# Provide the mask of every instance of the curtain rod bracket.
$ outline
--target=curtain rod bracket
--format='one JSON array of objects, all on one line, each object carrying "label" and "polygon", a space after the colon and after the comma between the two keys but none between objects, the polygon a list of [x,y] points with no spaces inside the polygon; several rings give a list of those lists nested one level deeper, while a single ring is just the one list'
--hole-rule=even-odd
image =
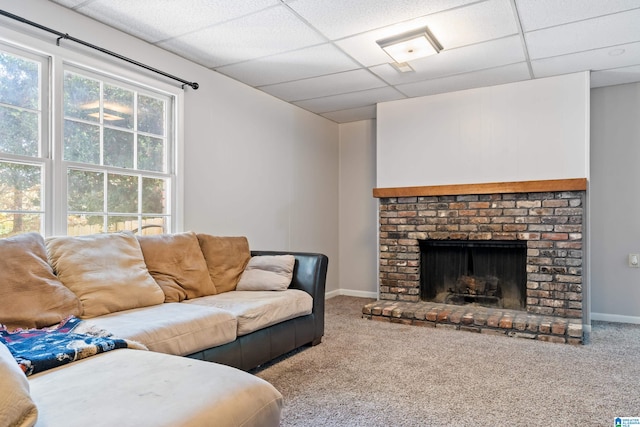
[{"label": "curtain rod bracket", "polygon": [[57,38],[56,43],[57,46],[60,46],[60,40],[63,39],[68,39],[69,37],[68,33],[65,33],[65,34]]}]

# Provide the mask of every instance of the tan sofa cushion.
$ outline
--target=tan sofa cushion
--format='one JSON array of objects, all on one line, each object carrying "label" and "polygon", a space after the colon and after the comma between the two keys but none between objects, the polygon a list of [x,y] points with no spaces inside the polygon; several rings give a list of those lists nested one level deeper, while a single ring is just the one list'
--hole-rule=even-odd
[{"label": "tan sofa cushion", "polygon": [[237,335],[241,336],[296,317],[312,314],[313,304],[313,297],[304,291],[295,289],[288,289],[280,292],[266,291],[235,291],[186,301],[180,304],[189,305],[200,305],[208,307],[215,307],[227,311],[236,317],[238,326]]},{"label": "tan sofa cushion", "polygon": [[10,330],[17,328],[39,328],[56,324],[69,315],[78,315],[82,312],[79,299],[57,279],[48,261],[43,237],[37,233],[27,233],[8,238],[0,239],[0,323],[5,325]]},{"label": "tan sofa cushion", "polygon": [[[202,350],[228,343],[236,339],[237,319],[227,311],[210,307],[201,307],[189,305],[182,303],[166,303],[158,305],[118,312],[88,320],[88,324],[108,331],[117,337],[135,341],[143,344],[152,351],[184,356],[198,352]],[[201,298],[186,301],[195,301]]]},{"label": "tan sofa cushion", "polygon": [[279,291],[286,290],[292,281],[295,258],[293,255],[264,255],[262,256],[256,256],[251,258],[240,278],[236,290],[249,291]]},{"label": "tan sofa cushion", "polygon": [[34,425],[38,416],[38,410],[30,395],[30,390],[29,383],[26,376],[22,371],[8,349],[4,344],[0,343],[0,426],[25,427],[29,427]]},{"label": "tan sofa cushion", "polygon": [[78,296],[82,304],[81,318],[90,318],[118,311],[164,303],[165,296],[161,289],[147,270],[139,243],[132,233],[123,232],[72,237],[67,236],[53,237],[45,239],[50,262],[62,283]]},{"label": "tan sofa cushion", "polygon": [[137,236],[143,253],[145,262],[151,275],[162,289],[165,295],[165,302],[179,302],[187,299],[216,294],[216,289],[211,280],[205,259],[200,248],[196,234],[192,232],[143,236]]},{"label": "tan sofa cushion", "polygon": [[205,234],[198,234],[197,236],[208,267],[209,274],[218,293],[226,292],[235,290],[240,277],[251,257],[248,241],[246,237],[225,237],[213,236]]},{"label": "tan sofa cushion", "polygon": [[124,349],[120,349],[78,361],[64,367],[43,372],[30,377],[32,397],[39,409],[42,426],[112,426],[195,427],[199,426],[232,427],[275,427],[279,426],[282,404],[282,396],[271,384],[251,374],[220,364],[152,352]]}]

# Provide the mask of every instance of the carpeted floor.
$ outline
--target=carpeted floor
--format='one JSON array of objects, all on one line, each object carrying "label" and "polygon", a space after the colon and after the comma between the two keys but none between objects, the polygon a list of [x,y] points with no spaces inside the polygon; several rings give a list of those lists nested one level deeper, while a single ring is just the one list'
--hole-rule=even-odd
[{"label": "carpeted floor", "polygon": [[325,337],[322,344],[297,351],[255,371],[256,375],[272,383],[285,397],[282,426],[596,426],[613,426],[616,416],[640,416],[640,325],[594,322],[590,344],[579,346],[557,344],[464,332],[385,323],[360,318],[362,306],[372,300],[342,296],[327,300]]}]

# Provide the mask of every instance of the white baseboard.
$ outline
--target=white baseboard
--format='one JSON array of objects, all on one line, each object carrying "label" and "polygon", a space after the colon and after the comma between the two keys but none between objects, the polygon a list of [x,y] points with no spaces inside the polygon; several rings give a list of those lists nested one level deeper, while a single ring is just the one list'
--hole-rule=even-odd
[{"label": "white baseboard", "polygon": [[339,288],[338,290],[336,290],[328,292],[325,293],[325,300],[328,299],[341,295],[340,292]]},{"label": "white baseboard", "polygon": [[339,290],[330,291],[325,294],[325,299],[329,299],[340,295],[356,297],[365,298],[369,298],[378,299],[378,292],[373,292],[361,291],[345,289],[337,289]]},{"label": "white baseboard", "polygon": [[597,313],[591,312],[590,316],[591,320],[602,321],[614,322],[623,323],[640,324],[640,317],[634,316],[630,316],[611,314],[601,313]]}]

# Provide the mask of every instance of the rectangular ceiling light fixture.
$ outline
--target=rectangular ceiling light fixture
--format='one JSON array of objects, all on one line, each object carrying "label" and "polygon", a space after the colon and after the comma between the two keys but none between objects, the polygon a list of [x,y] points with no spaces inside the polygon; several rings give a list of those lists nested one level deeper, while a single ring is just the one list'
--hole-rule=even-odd
[{"label": "rectangular ceiling light fixture", "polygon": [[442,47],[426,27],[420,29],[394,36],[375,41],[392,59],[398,63],[408,62],[420,58],[436,54],[442,50]]}]

